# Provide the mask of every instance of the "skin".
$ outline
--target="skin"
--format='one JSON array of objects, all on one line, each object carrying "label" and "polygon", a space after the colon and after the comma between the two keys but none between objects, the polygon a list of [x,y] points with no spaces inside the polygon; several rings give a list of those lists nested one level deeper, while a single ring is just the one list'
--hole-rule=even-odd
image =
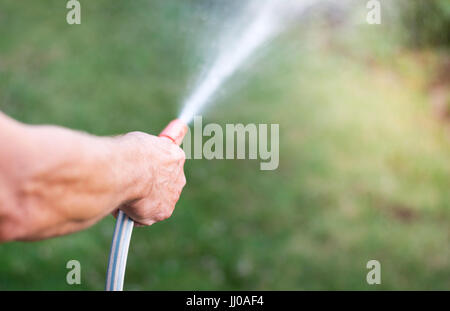
[{"label": "skin", "polygon": [[170,217],[186,181],[183,171],[185,156],[183,150],[169,140],[139,132],[133,132],[117,137],[99,137],[55,126],[33,126],[20,123],[8,117],[0,112],[0,241],[20,240],[25,241],[38,240],[68,234],[90,227],[107,215],[122,210],[139,225],[150,225]]}]

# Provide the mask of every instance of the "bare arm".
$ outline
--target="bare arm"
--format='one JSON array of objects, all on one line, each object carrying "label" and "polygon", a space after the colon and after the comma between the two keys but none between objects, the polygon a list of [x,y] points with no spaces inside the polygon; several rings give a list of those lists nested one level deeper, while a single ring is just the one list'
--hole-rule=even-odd
[{"label": "bare arm", "polygon": [[65,234],[84,229],[94,224],[108,214],[120,208],[137,222],[146,226],[170,216],[186,181],[183,173],[184,153],[180,148],[161,138],[137,132],[118,137],[98,137],[54,126],[32,126],[21,124],[0,113],[0,241],[17,240],[36,240]]}]

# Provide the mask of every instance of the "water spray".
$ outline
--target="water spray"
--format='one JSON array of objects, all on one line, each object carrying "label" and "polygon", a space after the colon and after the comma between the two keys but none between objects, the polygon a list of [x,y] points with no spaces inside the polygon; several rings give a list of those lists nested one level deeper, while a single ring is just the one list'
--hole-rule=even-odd
[{"label": "water spray", "polygon": [[[163,130],[159,136],[168,139],[179,146],[188,130],[187,125],[211,99],[214,94],[223,84],[255,51],[276,34],[292,19],[304,13],[314,4],[326,2],[328,0],[300,0],[296,1],[286,0],[267,0],[263,2],[251,2],[256,5],[251,8],[252,16],[250,23],[238,37],[236,41],[220,54],[204,78],[184,103],[184,107],[179,118],[173,121]],[[112,241],[107,272],[106,291],[122,291],[127,257],[134,222],[124,213],[119,210]]]}]

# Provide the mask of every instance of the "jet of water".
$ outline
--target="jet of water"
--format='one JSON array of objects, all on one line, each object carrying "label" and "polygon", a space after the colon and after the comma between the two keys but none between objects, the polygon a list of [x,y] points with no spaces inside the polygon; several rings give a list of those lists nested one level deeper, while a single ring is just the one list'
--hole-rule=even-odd
[{"label": "jet of water", "polygon": [[230,76],[254,53],[256,49],[278,32],[279,32],[286,21],[288,15],[291,16],[293,12],[301,13],[313,4],[320,0],[267,0],[263,1],[259,0],[256,8],[247,28],[242,31],[242,33],[231,46],[227,46],[226,50],[222,51],[205,76],[198,86],[185,102],[184,107],[179,118],[187,124],[191,121],[196,114],[208,103],[213,95]]}]

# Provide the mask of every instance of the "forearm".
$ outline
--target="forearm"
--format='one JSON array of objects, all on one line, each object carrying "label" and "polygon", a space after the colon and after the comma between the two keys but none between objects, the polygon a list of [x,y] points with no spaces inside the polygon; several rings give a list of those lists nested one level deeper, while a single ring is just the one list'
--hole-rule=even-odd
[{"label": "forearm", "polygon": [[28,126],[15,121],[0,113],[0,241],[19,240],[36,240],[65,234],[87,228],[109,213],[120,208],[138,224],[149,225],[170,217],[186,181],[183,170],[185,156],[183,150],[169,140],[139,132],[134,132],[118,137],[98,137],[54,126]]},{"label": "forearm", "polygon": [[27,240],[39,239],[68,233],[88,227],[127,201],[138,199],[140,191],[136,184],[139,172],[131,172],[129,162],[133,161],[117,138],[97,137],[53,126],[26,126],[0,115],[0,195],[0,240],[23,239]]}]

